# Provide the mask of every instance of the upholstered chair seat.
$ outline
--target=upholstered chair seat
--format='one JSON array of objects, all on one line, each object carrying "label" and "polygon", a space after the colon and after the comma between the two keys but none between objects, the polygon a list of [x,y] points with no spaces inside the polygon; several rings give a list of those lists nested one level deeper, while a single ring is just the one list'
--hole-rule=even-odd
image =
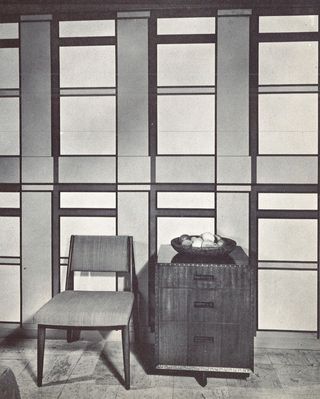
[{"label": "upholstered chair seat", "polygon": [[56,296],[39,310],[35,316],[35,322],[38,324],[68,326],[75,327],[118,326],[127,325],[131,314],[134,300],[134,296],[132,292],[89,291],[64,291]]}]

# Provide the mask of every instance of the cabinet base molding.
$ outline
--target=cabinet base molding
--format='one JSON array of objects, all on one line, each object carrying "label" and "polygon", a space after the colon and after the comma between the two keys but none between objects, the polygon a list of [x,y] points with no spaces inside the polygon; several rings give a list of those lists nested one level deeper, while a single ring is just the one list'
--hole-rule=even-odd
[{"label": "cabinet base molding", "polygon": [[160,364],[156,366],[156,369],[163,370],[189,371],[210,372],[215,372],[224,373],[222,372],[231,373],[239,373],[248,374],[252,373],[252,370],[248,368],[243,368],[221,367],[215,367],[199,366],[195,366],[173,365],[164,365]]}]

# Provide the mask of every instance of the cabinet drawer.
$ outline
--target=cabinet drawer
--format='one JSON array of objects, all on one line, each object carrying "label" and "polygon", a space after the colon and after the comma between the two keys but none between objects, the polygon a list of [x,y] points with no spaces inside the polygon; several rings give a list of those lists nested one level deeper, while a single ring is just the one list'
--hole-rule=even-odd
[{"label": "cabinet drawer", "polygon": [[169,287],[202,288],[208,289],[217,288],[246,288],[250,287],[250,272],[247,266],[227,265],[164,265],[158,264],[157,268],[158,284],[162,287]]},{"label": "cabinet drawer", "polygon": [[188,321],[188,305],[190,294],[192,290],[187,288],[170,288],[164,287],[159,289],[157,298],[158,312],[159,319],[162,321]]},{"label": "cabinet drawer", "polygon": [[188,365],[193,366],[230,367],[241,367],[240,356],[240,332],[239,325],[230,323],[228,324],[192,323],[189,325],[188,342],[188,347],[189,351],[188,356]]},{"label": "cabinet drawer", "polygon": [[179,322],[159,322],[158,328],[156,332],[156,364],[183,365],[187,364],[188,344],[188,327],[187,323]]},{"label": "cabinet drawer", "polygon": [[188,303],[188,308],[189,320],[192,322],[216,322],[220,323],[224,322],[231,323],[238,323],[247,319],[250,314],[251,308],[251,302],[250,291],[246,289],[233,289],[223,288],[214,290],[204,289],[196,289],[190,290],[190,295]]}]

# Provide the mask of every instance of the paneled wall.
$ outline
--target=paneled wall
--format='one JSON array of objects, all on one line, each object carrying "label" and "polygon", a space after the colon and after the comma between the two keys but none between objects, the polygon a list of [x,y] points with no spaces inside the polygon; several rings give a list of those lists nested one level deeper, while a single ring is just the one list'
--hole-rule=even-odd
[{"label": "paneled wall", "polygon": [[[127,11],[80,15],[22,15],[16,20],[3,16],[0,25],[0,322],[31,324],[34,312],[51,296],[64,289],[70,234],[128,234],[134,236],[136,266],[142,298],[142,318],[146,326],[152,322],[154,259],[159,246],[184,233],[199,234],[208,230],[235,239],[244,249],[257,267],[257,328],[270,330],[316,331],[318,327],[319,247],[319,196],[318,92],[319,37],[318,14],[282,16],[260,15],[250,10],[215,10],[207,9],[189,11]],[[76,277],[76,289],[110,289],[114,287],[114,277],[79,273]]]}]

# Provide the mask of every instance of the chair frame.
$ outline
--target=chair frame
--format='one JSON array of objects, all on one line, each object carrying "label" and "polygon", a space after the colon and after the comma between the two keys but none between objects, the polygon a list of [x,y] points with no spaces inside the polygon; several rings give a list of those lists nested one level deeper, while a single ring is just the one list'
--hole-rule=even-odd
[{"label": "chair frame", "polygon": [[[133,292],[134,296],[134,302],[132,311],[127,325],[111,326],[90,326],[72,327],[64,325],[60,325],[38,324],[37,345],[37,383],[38,387],[42,387],[44,351],[45,345],[46,329],[62,329],[67,331],[67,342],[69,343],[79,340],[80,336],[81,330],[121,330],[124,371],[124,383],[126,390],[130,389],[130,338],[129,327],[131,318],[133,315],[133,322],[135,341],[138,342],[139,338],[139,333],[138,284],[137,278],[135,272],[135,267],[133,247],[133,236],[128,236],[128,254],[129,272],[115,272],[116,284],[116,291],[118,291],[118,277],[125,275],[131,277],[125,279],[124,290]],[[70,241],[69,255],[66,282],[66,290],[74,290],[74,272],[72,269],[72,260],[74,241],[74,237],[72,234]]]}]

